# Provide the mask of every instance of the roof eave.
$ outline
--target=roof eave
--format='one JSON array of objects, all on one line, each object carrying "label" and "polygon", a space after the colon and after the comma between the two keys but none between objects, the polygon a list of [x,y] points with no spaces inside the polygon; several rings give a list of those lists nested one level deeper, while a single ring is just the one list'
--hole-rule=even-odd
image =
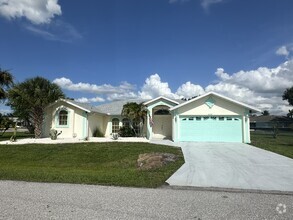
[{"label": "roof eave", "polygon": [[147,105],[160,99],[164,99],[177,105],[180,104],[178,102],[171,99],[167,98],[163,96],[158,96],[160,97],[155,98],[143,103],[143,104],[147,106]]},{"label": "roof eave", "polygon": [[244,107],[252,111],[254,111],[254,113],[261,112],[261,110],[253,107],[249,105],[239,102],[227,97],[214,92],[209,92],[201,96],[199,96],[195,98],[180,104],[171,108],[170,107],[170,111],[172,111],[181,107],[195,101],[210,95],[214,95],[224,99],[232,102],[236,104]]}]

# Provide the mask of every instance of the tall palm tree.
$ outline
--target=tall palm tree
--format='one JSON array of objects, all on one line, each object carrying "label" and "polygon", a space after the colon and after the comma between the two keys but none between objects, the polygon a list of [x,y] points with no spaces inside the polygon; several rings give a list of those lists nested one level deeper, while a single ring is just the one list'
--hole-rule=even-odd
[{"label": "tall palm tree", "polygon": [[2,70],[0,67],[0,100],[6,99],[7,98],[7,94],[6,90],[12,86],[13,84],[13,77],[11,73],[7,70]]},{"label": "tall palm tree", "polygon": [[34,126],[35,138],[40,138],[42,133],[42,127],[44,112],[45,107],[49,104],[60,98],[64,98],[65,96],[60,87],[46,79],[41,77],[36,77],[27,80],[21,83],[15,85],[9,90],[8,95],[9,100],[8,105],[10,105],[13,110],[21,115],[26,115]]},{"label": "tall palm tree", "polygon": [[[143,129],[147,112],[143,103],[137,104],[139,103],[133,102],[132,102],[125,104],[123,107],[121,115],[122,115],[128,118],[130,121],[132,128],[134,127],[138,127],[139,129],[139,133],[138,135],[136,131],[136,135],[139,136],[143,133]],[[135,132],[135,128],[134,130]]]}]

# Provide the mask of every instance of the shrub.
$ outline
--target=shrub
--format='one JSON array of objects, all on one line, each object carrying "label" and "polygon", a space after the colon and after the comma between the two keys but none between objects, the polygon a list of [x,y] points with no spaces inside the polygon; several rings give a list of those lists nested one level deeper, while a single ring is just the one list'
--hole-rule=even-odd
[{"label": "shrub", "polygon": [[119,131],[119,135],[122,137],[134,137],[135,135],[134,130],[127,126],[122,126]]},{"label": "shrub", "polygon": [[104,137],[104,135],[98,128],[95,128],[94,132],[93,130],[93,137]]}]

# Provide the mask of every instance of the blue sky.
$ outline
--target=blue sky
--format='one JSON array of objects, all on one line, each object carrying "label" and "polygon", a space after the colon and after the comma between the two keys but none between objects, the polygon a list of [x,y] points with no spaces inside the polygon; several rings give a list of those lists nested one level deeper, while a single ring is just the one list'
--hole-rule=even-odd
[{"label": "blue sky", "polygon": [[[36,76],[42,76],[61,86],[66,95],[82,102],[89,102],[95,105],[118,99],[141,98],[153,98],[159,95],[164,95],[171,98],[190,97],[210,91],[214,91],[278,115],[288,113],[289,106],[281,97],[284,90],[293,85],[293,0],[116,0],[58,0],[41,0],[37,1],[21,0],[0,0],[0,25],[1,31],[0,52],[0,67],[11,71],[17,82]],[[8,108],[2,107],[2,111]]]}]

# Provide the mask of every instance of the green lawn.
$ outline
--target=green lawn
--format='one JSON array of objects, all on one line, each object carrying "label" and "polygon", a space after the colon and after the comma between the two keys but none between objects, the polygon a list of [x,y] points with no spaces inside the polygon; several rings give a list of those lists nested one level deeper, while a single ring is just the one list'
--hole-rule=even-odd
[{"label": "green lawn", "polygon": [[[156,145],[145,143],[127,143],[115,142],[113,143],[93,143],[71,144],[60,144],[48,145],[44,144],[40,145],[35,144],[25,145],[0,145],[0,179],[5,180],[21,180],[26,181],[49,182],[78,183],[124,186],[147,187],[157,187],[162,185],[168,177],[176,171],[184,162],[183,156],[180,148],[176,148],[168,146]],[[175,162],[158,169],[150,171],[141,171],[136,168],[136,161],[139,154],[149,152],[163,152],[173,153],[179,155],[179,159]]]},{"label": "green lawn", "polygon": [[[17,132],[17,136],[16,134],[17,139],[21,139],[25,138],[34,137],[34,134],[31,134],[27,132]],[[10,140],[11,136],[15,133],[13,132],[6,132],[2,135],[4,136],[0,136],[0,141]]]},{"label": "green lawn", "polygon": [[278,138],[273,138],[273,135],[268,133],[260,133],[252,132],[251,135],[251,144],[257,147],[267,150],[286,156],[290,158],[293,158],[293,132],[280,133],[277,137]]}]

